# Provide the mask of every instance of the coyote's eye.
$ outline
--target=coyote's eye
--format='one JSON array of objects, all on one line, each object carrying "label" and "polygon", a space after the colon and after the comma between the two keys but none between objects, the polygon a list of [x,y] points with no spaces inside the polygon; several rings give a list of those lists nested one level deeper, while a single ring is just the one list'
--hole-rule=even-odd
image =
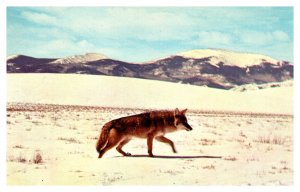
[{"label": "coyote's eye", "polygon": [[187,118],[183,116],[183,117],[180,118],[181,122],[185,122],[186,123],[187,122]]}]

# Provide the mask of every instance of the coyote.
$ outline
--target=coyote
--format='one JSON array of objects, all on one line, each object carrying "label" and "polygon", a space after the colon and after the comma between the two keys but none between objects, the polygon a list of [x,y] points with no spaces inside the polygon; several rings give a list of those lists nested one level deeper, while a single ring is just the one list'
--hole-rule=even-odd
[{"label": "coyote", "polygon": [[155,111],[147,112],[135,115],[124,117],[110,121],[103,126],[102,130],[96,145],[96,149],[99,154],[98,158],[101,158],[104,154],[106,152],[115,146],[118,152],[125,156],[130,156],[131,154],[123,151],[122,147],[130,141],[134,137],[143,138],[147,139],[148,153],[150,157],[153,157],[152,149],[153,139],[170,145],[174,153],[177,152],[175,148],[174,143],[169,139],[163,136],[167,133],[180,130],[184,130],[191,131],[192,127],[188,124],[187,119],[185,115],[187,109],[180,111],[176,107],[175,111]]}]

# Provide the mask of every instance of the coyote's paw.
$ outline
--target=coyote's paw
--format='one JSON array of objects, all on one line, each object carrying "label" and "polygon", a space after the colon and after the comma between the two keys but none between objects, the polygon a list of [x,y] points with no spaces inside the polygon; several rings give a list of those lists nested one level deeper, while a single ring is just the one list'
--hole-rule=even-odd
[{"label": "coyote's paw", "polygon": [[149,153],[149,157],[153,157],[155,156],[151,153],[150,155]]},{"label": "coyote's paw", "polygon": [[125,156],[131,156],[131,153],[127,153],[129,152],[125,153],[124,157]]}]

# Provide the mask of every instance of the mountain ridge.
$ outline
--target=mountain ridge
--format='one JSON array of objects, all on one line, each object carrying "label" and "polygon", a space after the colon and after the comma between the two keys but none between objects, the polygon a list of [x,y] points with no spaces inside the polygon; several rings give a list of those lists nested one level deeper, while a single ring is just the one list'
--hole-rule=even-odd
[{"label": "mountain ridge", "polygon": [[228,51],[220,50],[206,49],[204,50],[194,50],[173,55],[144,63],[133,63],[111,59],[104,55],[96,53],[89,53],[82,55],[77,55],[69,57],[48,59],[44,58],[37,58],[21,55],[11,57],[7,59],[7,73],[71,73],[84,74],[120,76],[147,79],[158,80],[212,87],[216,88],[227,89],[246,84],[260,84],[274,82],[278,82],[293,79],[293,64],[287,61],[280,61],[264,55]]},{"label": "mountain ridge", "polygon": [[57,59],[56,60],[51,62],[51,63],[56,64],[64,64],[81,63],[86,63],[95,61],[105,59],[109,59],[108,57],[102,54],[96,53],[87,53],[83,55],[77,55],[65,57]]}]

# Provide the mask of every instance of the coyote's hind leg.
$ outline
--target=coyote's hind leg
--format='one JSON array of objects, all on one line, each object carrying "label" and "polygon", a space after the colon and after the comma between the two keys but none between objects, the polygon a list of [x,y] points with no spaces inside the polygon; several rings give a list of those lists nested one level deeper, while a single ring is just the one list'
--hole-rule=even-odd
[{"label": "coyote's hind leg", "polygon": [[122,149],[123,146],[128,143],[131,139],[126,139],[122,141],[121,141],[119,145],[117,146],[116,150],[124,156],[129,156],[132,154],[124,152]]},{"label": "coyote's hind leg", "polygon": [[119,143],[121,138],[119,134],[118,134],[116,130],[112,129],[110,132],[107,144],[106,145],[100,152],[98,158],[100,158],[109,150],[115,146]]}]

